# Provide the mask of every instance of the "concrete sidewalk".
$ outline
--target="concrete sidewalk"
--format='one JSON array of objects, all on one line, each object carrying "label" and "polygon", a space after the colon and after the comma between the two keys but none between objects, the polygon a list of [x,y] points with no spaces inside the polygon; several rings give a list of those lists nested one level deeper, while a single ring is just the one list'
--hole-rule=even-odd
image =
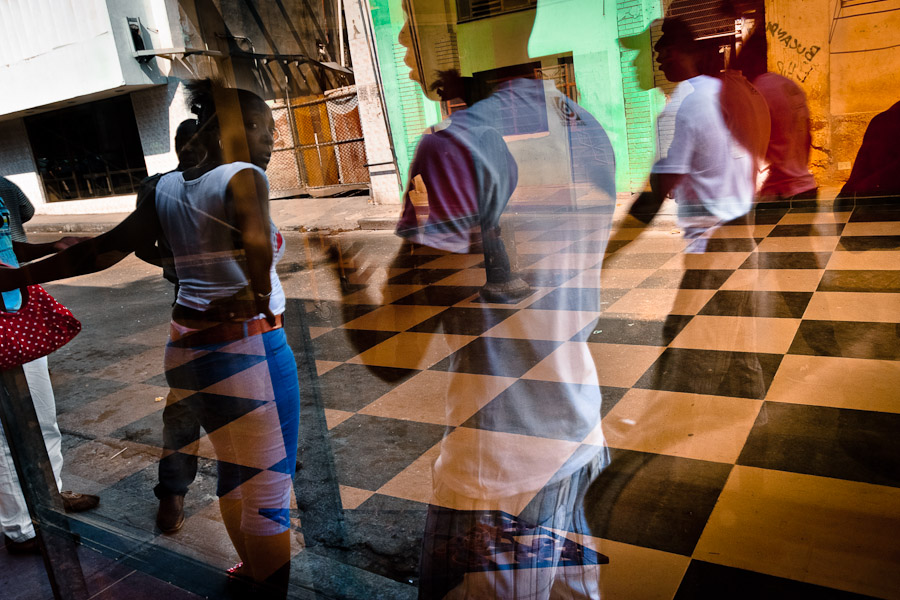
[{"label": "concrete sidewalk", "polygon": [[[296,198],[270,201],[272,220],[283,231],[344,231],[360,229],[393,229],[401,209],[401,205],[370,205],[368,195],[338,198]],[[107,214],[67,215],[37,215],[25,224],[26,232],[99,234],[108,231],[127,217],[129,213],[111,213]]]},{"label": "concrete sidewalk", "polygon": [[[338,232],[356,230],[393,230],[401,213],[401,205],[370,205],[368,195],[337,198],[299,198],[272,200],[270,205],[273,222],[283,231],[296,231],[300,232],[323,231]],[[24,225],[27,233],[69,233],[94,235],[108,231],[127,217],[129,213],[109,213],[104,214],[54,215],[37,215]],[[630,205],[631,194],[617,194],[617,213]],[[666,203],[661,214],[672,211]]]}]

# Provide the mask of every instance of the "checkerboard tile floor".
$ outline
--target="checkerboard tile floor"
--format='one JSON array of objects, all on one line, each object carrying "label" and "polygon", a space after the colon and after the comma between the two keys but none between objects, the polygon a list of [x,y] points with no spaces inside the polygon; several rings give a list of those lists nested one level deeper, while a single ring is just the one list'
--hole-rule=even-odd
[{"label": "checkerboard tile floor", "polygon": [[[900,339],[900,210],[882,206],[843,212],[759,210],[755,225],[721,228],[703,254],[688,254],[677,229],[649,229],[602,264],[602,290],[583,286],[593,274],[556,268],[569,265],[559,254],[596,251],[588,231],[517,228],[519,266],[535,293],[515,305],[485,305],[476,294],[485,277],[479,255],[446,255],[423,248],[382,277],[347,262],[342,270],[347,281],[366,279],[345,298],[355,309],[345,312],[338,301],[324,301],[310,314],[322,389],[346,505],[364,509],[371,499],[384,496],[427,503],[431,496],[431,471],[445,428],[491,428],[491,414],[522,409],[521,403],[561,394],[574,370],[558,368],[569,362],[571,346],[586,343],[595,362],[604,399],[602,427],[613,461],[597,482],[588,510],[595,537],[584,542],[611,558],[599,571],[604,592],[611,598],[831,597],[900,598]],[[712,390],[704,378],[710,364],[758,364],[761,385],[726,376]],[[584,438],[560,422],[541,431],[508,432],[562,440]],[[562,315],[570,330],[553,326],[554,339],[542,339],[536,323]],[[455,398],[471,397],[446,412],[449,385],[471,387],[472,393],[454,389]],[[546,405],[548,423],[554,422],[553,406]]]},{"label": "checkerboard tile floor", "polygon": [[[289,298],[303,298],[343,505],[353,538],[408,557],[397,569],[413,580],[426,507],[432,496],[432,468],[444,436],[497,428],[496,414],[514,411],[525,401],[532,412],[545,411],[548,427],[539,433],[503,420],[497,435],[529,436],[545,452],[600,442],[596,432],[570,432],[545,399],[566,393],[567,386],[600,385],[602,428],[612,461],[591,489],[586,505],[593,536],[577,540],[610,558],[597,569],[605,599],[760,598],[900,598],[900,299],[900,209],[882,205],[841,212],[777,209],[758,211],[753,225],[720,228],[702,254],[689,254],[678,230],[670,226],[623,233],[617,252],[603,262],[587,260],[576,270],[564,254],[596,255],[603,235],[586,227],[557,227],[526,219],[514,232],[518,266],[534,293],[515,304],[488,304],[477,297],[485,276],[481,255],[455,255],[424,248],[394,260],[399,242],[389,233],[345,234],[328,239],[306,238],[308,265],[283,265]],[[141,333],[165,327],[165,309],[154,320],[124,330],[120,340],[103,340],[111,365],[101,373],[84,372],[73,356],[60,356],[54,376],[67,443],[67,474],[71,487],[101,493],[105,503],[87,519],[103,520],[144,540],[227,568],[235,558],[214,509],[212,451],[205,437],[200,443],[201,471],[187,498],[187,523],[175,537],[153,531],[155,476],[161,438],[161,402],[167,391],[156,338]],[[712,385],[708,376],[710,365],[755,365],[758,377],[722,377]],[[586,383],[570,360],[586,344],[599,374]],[[337,266],[323,250],[335,242],[345,254]],[[66,404],[75,392],[90,387],[90,401]],[[529,325],[554,322],[552,337]],[[387,543],[381,538],[394,529],[406,532]],[[452,385],[454,397],[470,399],[445,406]]]}]

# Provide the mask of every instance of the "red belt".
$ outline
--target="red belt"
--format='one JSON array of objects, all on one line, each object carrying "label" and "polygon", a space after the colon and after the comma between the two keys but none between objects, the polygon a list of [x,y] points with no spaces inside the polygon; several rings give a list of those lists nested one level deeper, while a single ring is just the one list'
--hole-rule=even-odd
[{"label": "red belt", "polygon": [[212,326],[187,333],[180,333],[174,326],[170,328],[170,339],[172,344],[181,347],[190,347],[207,345],[238,340],[243,338],[261,334],[283,327],[283,315],[276,315],[274,325],[270,325],[264,317],[251,320],[238,322],[220,322]]}]

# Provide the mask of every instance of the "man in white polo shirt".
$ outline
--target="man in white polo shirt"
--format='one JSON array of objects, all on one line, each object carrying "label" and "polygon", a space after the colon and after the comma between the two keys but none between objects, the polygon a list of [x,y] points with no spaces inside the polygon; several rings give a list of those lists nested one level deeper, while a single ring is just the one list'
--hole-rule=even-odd
[{"label": "man in white polo shirt", "polygon": [[[756,161],[752,152],[758,141],[747,141],[747,131],[751,137],[753,126],[744,125],[755,110],[754,105],[736,106],[723,96],[723,85],[742,85],[725,77],[714,77],[702,74],[703,49],[694,39],[693,33],[683,20],[669,18],[663,23],[663,35],[656,45],[659,66],[668,80],[680,83],[674,95],[681,101],[670,103],[659,119],[674,119],[675,129],[671,143],[661,154],[660,160],[653,166],[651,178],[652,195],[660,204],[662,199],[671,194],[678,204],[678,221],[688,239],[701,238],[691,246],[691,251],[702,252],[705,248],[706,234],[716,226],[746,215],[752,206],[755,189]],[[768,132],[761,127],[758,136],[768,138]]]}]

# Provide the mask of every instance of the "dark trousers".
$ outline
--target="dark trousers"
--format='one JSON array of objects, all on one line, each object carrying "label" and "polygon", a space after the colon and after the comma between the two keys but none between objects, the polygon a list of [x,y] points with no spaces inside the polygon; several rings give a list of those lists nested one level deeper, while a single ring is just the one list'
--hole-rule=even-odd
[{"label": "dark trousers", "polygon": [[163,438],[164,456],[159,464],[158,474],[159,482],[153,491],[158,498],[174,495],[185,495],[190,485],[195,479],[198,467],[198,458],[196,453],[183,453],[179,451],[189,446],[197,447],[200,434],[200,424],[187,402],[177,402],[170,392],[163,414]]},{"label": "dark trousers", "polygon": [[509,200],[508,198],[499,205],[494,201],[479,196],[478,200],[479,212],[479,221],[481,233],[483,255],[485,260],[485,266],[486,282],[491,283],[506,283],[512,279],[512,269],[510,261],[502,236],[500,224],[500,219]]}]

